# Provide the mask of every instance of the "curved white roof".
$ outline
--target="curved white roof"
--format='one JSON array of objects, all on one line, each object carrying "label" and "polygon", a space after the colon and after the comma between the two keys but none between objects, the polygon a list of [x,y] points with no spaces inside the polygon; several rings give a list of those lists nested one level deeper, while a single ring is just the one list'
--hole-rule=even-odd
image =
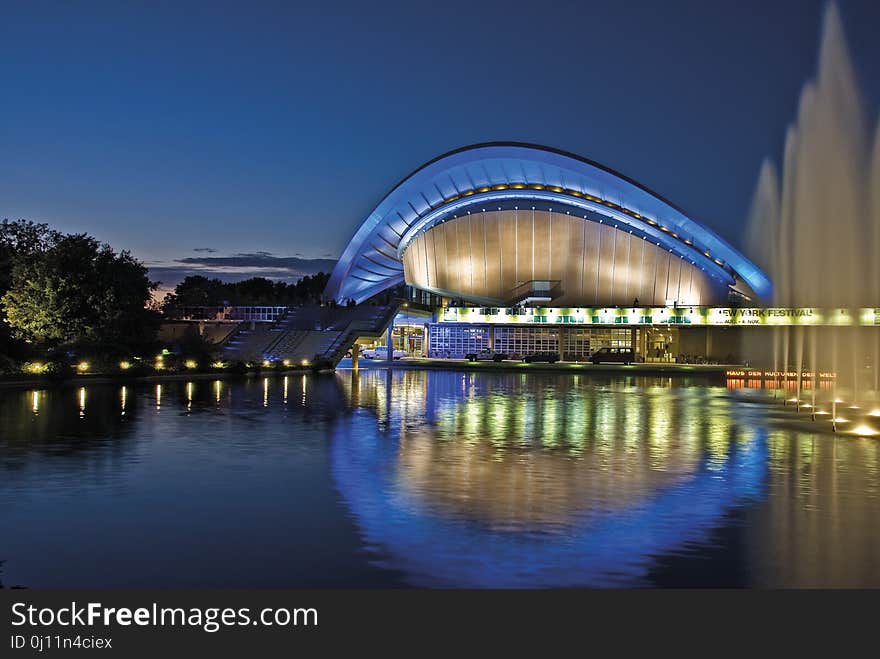
[{"label": "curved white roof", "polygon": [[771,295],[772,285],[766,274],[719,236],[655,193],[634,181],[599,164],[577,156],[545,147],[518,143],[490,143],[466,147],[443,155],[425,164],[394,187],[360,225],[335,266],[325,293],[338,301],[353,299],[358,303],[405,280],[401,256],[415,236],[450,217],[487,204],[510,203],[518,200],[576,209],[592,221],[605,218],[624,226],[687,259],[727,285],[744,287],[766,301]]}]

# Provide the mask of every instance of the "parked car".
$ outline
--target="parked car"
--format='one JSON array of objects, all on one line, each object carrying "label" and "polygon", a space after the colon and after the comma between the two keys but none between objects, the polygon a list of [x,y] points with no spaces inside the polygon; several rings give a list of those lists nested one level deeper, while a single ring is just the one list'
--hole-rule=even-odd
[{"label": "parked car", "polygon": [[629,347],[602,347],[591,355],[590,360],[593,364],[608,363],[617,363],[630,364],[636,361],[635,355],[633,349]]},{"label": "parked car", "polygon": [[472,362],[479,361],[489,361],[500,362],[509,358],[506,353],[495,352],[494,350],[484,349],[474,353],[469,353],[465,355],[465,358]]},{"label": "parked car", "polygon": [[527,355],[523,357],[523,361],[529,363],[538,362],[556,363],[559,359],[559,354],[554,352],[539,352]]},{"label": "parked car", "polygon": [[[378,346],[378,347],[367,349],[363,351],[364,358],[378,360],[387,360],[388,354],[388,346]],[[392,359],[397,360],[407,356],[406,352],[398,349],[394,349],[392,355]]]}]

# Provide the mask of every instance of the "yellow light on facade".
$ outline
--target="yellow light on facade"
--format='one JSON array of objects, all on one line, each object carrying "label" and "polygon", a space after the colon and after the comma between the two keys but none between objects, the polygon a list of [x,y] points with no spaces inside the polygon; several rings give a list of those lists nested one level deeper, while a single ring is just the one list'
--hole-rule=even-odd
[{"label": "yellow light on facade", "polygon": [[302,366],[308,366],[309,364],[309,360],[307,359],[303,359],[301,362]]},{"label": "yellow light on facade", "polygon": [[225,365],[223,361],[218,360],[212,363],[212,367],[217,368],[223,368]]},{"label": "yellow light on facade", "polygon": [[285,367],[289,367],[291,364],[292,363],[290,359],[284,359],[282,362]]},{"label": "yellow light on facade", "polygon": [[89,367],[90,366],[88,362],[84,361],[78,364],[77,367],[80,372],[84,372],[88,371]]},{"label": "yellow light on facade", "polygon": [[130,362],[126,361],[122,361],[118,364],[121,370],[125,370],[129,369],[131,365]]},{"label": "yellow light on facade", "polygon": [[196,360],[186,360],[185,365],[186,369],[195,369],[199,366]]},{"label": "yellow light on facade", "polygon": [[264,367],[269,367],[271,366],[271,362],[268,360],[263,360],[262,365]]}]

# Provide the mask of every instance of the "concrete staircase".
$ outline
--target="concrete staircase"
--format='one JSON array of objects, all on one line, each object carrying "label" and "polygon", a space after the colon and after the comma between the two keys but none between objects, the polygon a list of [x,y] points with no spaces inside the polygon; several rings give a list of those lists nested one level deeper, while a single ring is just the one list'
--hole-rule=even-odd
[{"label": "concrete staircase", "polygon": [[382,306],[336,307],[290,307],[286,315],[274,323],[258,324],[240,329],[224,346],[223,357],[227,359],[280,361],[286,359],[298,364],[304,360],[326,359],[336,364],[360,335],[376,335],[384,331],[397,312],[399,304]]}]

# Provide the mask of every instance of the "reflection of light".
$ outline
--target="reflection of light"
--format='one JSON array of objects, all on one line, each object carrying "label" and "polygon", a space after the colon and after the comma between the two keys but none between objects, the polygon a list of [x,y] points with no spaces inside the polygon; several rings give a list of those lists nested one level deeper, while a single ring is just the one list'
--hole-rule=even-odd
[{"label": "reflection of light", "polygon": [[844,423],[849,421],[846,418],[838,417],[837,417],[833,419],[834,422],[839,423]]},{"label": "reflection of light", "polygon": [[880,417],[880,409],[872,409],[868,414],[869,416],[876,417]]},{"label": "reflection of light", "polygon": [[189,381],[186,385],[187,403],[187,411],[190,411],[192,406],[193,392],[193,383]]},{"label": "reflection of light", "polygon": [[852,429],[852,433],[862,436],[873,436],[878,434],[878,432],[872,428],[866,425],[862,424]]},{"label": "reflection of light", "polygon": [[161,402],[162,386],[161,384],[157,384],[156,387],[156,409],[159,410],[161,406]]},{"label": "reflection of light", "polygon": [[216,379],[215,384],[215,397],[216,403],[220,404],[219,403],[220,401],[221,389],[221,381]]},{"label": "reflection of light", "polygon": [[37,414],[39,410],[39,394],[37,391],[33,391],[32,396],[32,411]]},{"label": "reflection of light", "polygon": [[828,411],[824,410],[818,410],[814,413],[817,415],[828,415],[829,413]]},{"label": "reflection of light", "polygon": [[307,388],[306,375],[302,375],[302,403],[305,404],[306,400],[306,392]]},{"label": "reflection of light", "polygon": [[86,401],[86,391],[84,387],[81,387],[79,391],[79,402],[80,418],[83,418],[84,416]]},{"label": "reflection of light", "polygon": [[268,406],[268,395],[269,379],[264,377],[263,386],[263,406],[266,407]]},{"label": "reflection of light", "polygon": [[283,381],[283,403],[285,404],[287,403],[288,395],[288,376],[284,376]]},{"label": "reflection of light", "polygon": [[122,385],[120,394],[121,408],[121,416],[125,415],[126,402],[127,398],[127,388]]}]

